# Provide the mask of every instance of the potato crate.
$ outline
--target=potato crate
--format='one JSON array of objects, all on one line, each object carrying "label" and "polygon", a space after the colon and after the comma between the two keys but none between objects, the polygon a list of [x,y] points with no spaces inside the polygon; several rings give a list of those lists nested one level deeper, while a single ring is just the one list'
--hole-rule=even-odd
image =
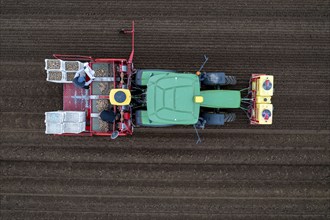
[{"label": "potato crate", "polygon": [[84,131],[85,131],[86,123],[86,122],[73,123],[69,122],[64,122],[63,125],[63,133],[80,133]]},{"label": "potato crate", "polygon": [[62,123],[46,123],[46,129],[45,133],[48,134],[55,134],[72,133],[80,133],[85,131],[86,123],[87,122],[81,122],[75,123],[69,122],[66,122]]},{"label": "potato crate", "polygon": [[45,70],[56,70],[73,71],[77,71],[83,68],[84,66],[84,64],[82,62],[78,61],[65,61],[58,59],[45,59]]},{"label": "potato crate", "polygon": [[58,111],[55,111],[51,112],[45,112],[45,123],[62,123],[64,120],[65,115],[64,112]]},{"label": "potato crate", "polygon": [[86,120],[86,115],[85,111],[55,111],[51,112],[45,112],[45,123],[58,123],[71,122],[76,123],[85,122]]},{"label": "potato crate", "polygon": [[45,133],[48,134],[63,134],[63,123],[46,123],[46,129]]},{"label": "potato crate", "polygon": [[65,71],[65,81],[68,83],[72,83],[73,80],[76,73],[77,72],[71,72],[67,71],[66,73]]},{"label": "potato crate", "polygon": [[45,59],[45,70],[62,70],[62,61],[58,59]]},{"label": "potato crate", "polygon": [[47,79],[45,80],[52,82],[58,83],[62,83],[66,81],[65,80],[64,75],[67,74],[63,71],[57,70],[47,70]]},{"label": "potato crate", "polygon": [[86,115],[85,111],[65,111],[64,123],[65,122],[85,122],[86,120]]},{"label": "potato crate", "polygon": [[78,61],[62,61],[61,64],[61,69],[68,72],[73,72],[71,71],[75,72],[83,68],[84,66],[84,64]]},{"label": "potato crate", "polygon": [[72,83],[72,79],[73,80],[76,73],[77,72],[70,72],[55,70],[47,70],[47,81],[58,83]]}]

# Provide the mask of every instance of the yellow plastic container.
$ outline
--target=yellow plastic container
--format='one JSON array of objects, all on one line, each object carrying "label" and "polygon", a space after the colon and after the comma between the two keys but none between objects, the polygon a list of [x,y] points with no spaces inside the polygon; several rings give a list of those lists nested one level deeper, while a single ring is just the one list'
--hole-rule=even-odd
[{"label": "yellow plastic container", "polygon": [[127,89],[111,89],[109,95],[109,100],[112,105],[122,106],[127,105],[129,105],[131,101],[131,94],[129,90]]},{"label": "yellow plastic container", "polygon": [[259,104],[270,104],[271,102],[271,96],[257,96],[256,99],[256,103]]},{"label": "yellow plastic container", "polygon": [[256,118],[259,122],[259,124],[272,124],[273,112],[273,105],[271,104],[257,104],[256,107]]},{"label": "yellow plastic container", "polygon": [[271,75],[263,75],[265,76],[260,76],[260,77],[257,81],[256,85],[257,91],[257,96],[271,96],[273,95],[274,77]]}]

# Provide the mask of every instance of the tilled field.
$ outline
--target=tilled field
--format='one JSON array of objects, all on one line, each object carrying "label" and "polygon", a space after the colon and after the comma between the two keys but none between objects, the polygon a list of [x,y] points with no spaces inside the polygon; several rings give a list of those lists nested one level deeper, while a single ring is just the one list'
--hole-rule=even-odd
[{"label": "tilled field", "polygon": [[[0,153],[1,159],[1,219],[168,219],[326,219],[330,214],[330,151],[329,147],[330,135],[330,91],[330,23],[329,19],[330,1],[303,0],[294,2],[281,0],[265,1],[158,1],[49,1],[33,0],[28,2],[14,1],[1,1],[1,69],[0,73],[1,141]],[[204,70],[211,71],[222,70],[238,78],[237,89],[246,87],[251,73],[266,73],[275,75],[274,125],[265,127],[255,127],[248,124],[243,112],[237,111],[237,121],[222,127],[212,127],[200,132],[204,143],[195,146],[196,136],[192,127],[180,127],[168,129],[137,129],[133,137],[119,138],[115,141],[99,137],[90,138],[50,136],[44,134],[44,112],[62,109],[62,85],[45,81],[44,58],[51,58],[52,53],[91,55],[95,57],[128,57],[130,52],[130,38],[118,34],[119,28],[129,28],[131,20],[136,20],[136,49],[135,66],[139,68],[163,68],[184,71],[196,71],[201,63],[203,54],[207,54],[210,59]]]}]

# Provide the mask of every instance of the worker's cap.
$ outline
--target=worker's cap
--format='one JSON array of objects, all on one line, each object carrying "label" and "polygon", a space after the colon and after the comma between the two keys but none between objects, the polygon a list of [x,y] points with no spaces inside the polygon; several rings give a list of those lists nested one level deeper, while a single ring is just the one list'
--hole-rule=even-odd
[{"label": "worker's cap", "polygon": [[78,78],[78,82],[81,83],[85,81],[84,77],[81,76]]}]

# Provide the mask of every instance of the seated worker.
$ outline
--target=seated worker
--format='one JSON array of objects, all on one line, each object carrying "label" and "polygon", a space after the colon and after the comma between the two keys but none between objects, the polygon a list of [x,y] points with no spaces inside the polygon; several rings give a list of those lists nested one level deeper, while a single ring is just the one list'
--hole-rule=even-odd
[{"label": "seated worker", "polygon": [[100,114],[100,118],[104,121],[110,123],[116,122],[115,121],[120,119],[120,115],[118,112],[115,116],[115,114],[113,110],[103,110]]},{"label": "seated worker", "polygon": [[[88,63],[85,63],[84,66],[84,68],[76,72],[76,73],[73,80],[72,81],[75,86],[80,88],[89,89],[89,86],[92,82],[95,77],[94,78],[94,73],[95,73],[88,65]],[[87,83],[86,80],[86,73],[89,77],[90,79]]]}]

